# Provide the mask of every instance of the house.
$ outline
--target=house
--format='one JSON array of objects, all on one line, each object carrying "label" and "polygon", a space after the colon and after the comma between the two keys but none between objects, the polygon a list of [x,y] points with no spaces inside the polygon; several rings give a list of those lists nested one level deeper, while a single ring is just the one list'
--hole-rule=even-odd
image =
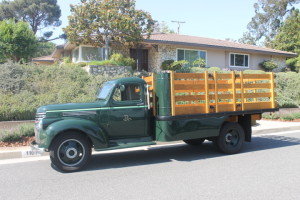
[{"label": "house", "polygon": [[[138,47],[139,48],[130,48],[114,44],[111,47],[110,52],[117,53],[121,53],[126,56],[129,56],[137,60],[137,66],[139,70],[154,71],[159,71],[161,64],[164,60],[186,60],[189,62],[188,66],[191,66],[194,61],[200,58],[204,59],[207,67],[216,67],[225,68],[233,70],[243,70],[250,69],[255,70],[260,69],[259,64],[267,59],[277,63],[280,69],[284,67],[286,59],[291,58],[297,55],[294,53],[283,51],[262,47],[215,39],[184,35],[174,34],[152,34],[149,39],[144,39]],[[66,56],[70,56],[73,62],[88,62],[92,60],[103,60],[104,56],[104,48],[96,47],[89,45],[84,45],[76,46],[67,42],[64,46],[60,46],[53,52],[52,56],[55,60]]]}]

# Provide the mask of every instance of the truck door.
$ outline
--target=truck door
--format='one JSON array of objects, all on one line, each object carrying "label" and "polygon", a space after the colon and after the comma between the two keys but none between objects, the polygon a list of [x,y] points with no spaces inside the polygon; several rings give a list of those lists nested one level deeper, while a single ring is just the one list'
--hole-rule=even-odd
[{"label": "truck door", "polygon": [[113,93],[111,101],[110,113],[109,118],[109,138],[117,138],[140,137],[145,137],[146,135],[145,127],[147,118],[146,115],[147,107],[145,102],[144,85],[137,83],[127,83],[117,86]]}]

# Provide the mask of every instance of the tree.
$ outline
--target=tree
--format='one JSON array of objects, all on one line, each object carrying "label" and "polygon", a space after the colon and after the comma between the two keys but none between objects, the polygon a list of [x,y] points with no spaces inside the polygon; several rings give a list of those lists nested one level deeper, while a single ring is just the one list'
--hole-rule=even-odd
[{"label": "tree", "polygon": [[81,0],[81,4],[71,6],[71,10],[72,14],[69,18],[69,25],[64,30],[68,37],[69,41],[78,45],[81,44],[92,44],[96,46],[105,46],[106,51],[105,54],[105,59],[108,59],[108,49],[111,42],[118,42],[122,44],[136,44],[142,40],[144,34],[150,35],[153,30],[154,21],[152,19],[150,14],[141,10],[135,9],[135,0]]},{"label": "tree", "polygon": [[[59,6],[57,4],[57,0],[17,0],[11,1],[5,0],[0,3],[0,20],[7,20],[13,18],[18,21],[27,21],[35,35],[38,31],[50,26],[56,26],[56,27],[61,25],[61,21],[59,19],[61,15],[61,11]],[[46,32],[45,37],[51,38],[52,32]]]},{"label": "tree", "polygon": [[51,54],[54,50],[56,45],[54,43],[50,42],[39,42],[37,46],[37,50],[33,56],[34,57],[38,57],[51,55]]},{"label": "tree", "polygon": [[271,43],[271,47],[277,49],[286,51],[290,51],[295,53],[300,54],[300,13],[298,9],[297,9],[292,12],[292,13],[285,21],[281,27],[279,29],[278,33],[275,37],[273,41]]},{"label": "tree", "polygon": [[0,58],[2,62],[7,60],[8,59],[18,62],[20,61],[27,62],[32,56],[35,53],[37,45],[37,40],[33,32],[29,27],[29,26],[26,22],[22,22],[22,21],[16,23],[13,19],[6,21],[2,21],[0,24]]},{"label": "tree", "polygon": [[172,33],[171,34],[175,33],[175,31],[169,28],[169,27],[165,21],[163,21],[160,23],[156,21],[154,25],[154,33],[164,33],[168,34]]},{"label": "tree", "polygon": [[252,45],[256,45],[256,41],[254,37],[252,36],[251,36],[250,32],[244,32],[243,35],[243,37],[239,39],[238,40],[239,43]]},{"label": "tree", "polygon": [[294,8],[294,5],[300,2],[300,0],[259,0],[257,1],[259,2],[254,4],[255,11],[255,15],[252,19],[250,23],[248,25],[248,29],[253,37],[255,37],[256,42],[262,38],[265,38],[267,42],[271,41],[275,36],[279,27],[281,26],[286,16],[288,16]]}]

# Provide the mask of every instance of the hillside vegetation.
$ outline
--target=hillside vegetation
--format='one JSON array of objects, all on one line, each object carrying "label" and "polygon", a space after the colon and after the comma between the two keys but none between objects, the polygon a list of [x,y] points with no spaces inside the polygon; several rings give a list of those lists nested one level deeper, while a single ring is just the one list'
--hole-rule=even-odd
[{"label": "hillside vegetation", "polygon": [[[17,120],[30,120],[34,119],[35,113],[37,108],[43,105],[60,103],[81,102],[90,102],[94,101],[97,93],[102,84],[106,81],[117,78],[122,76],[115,77],[99,76],[93,76],[88,74],[80,67],[73,64],[68,64],[61,66],[48,66],[22,65],[9,62],[11,63],[0,64],[0,121]],[[276,83],[277,101],[281,107],[297,107],[300,103],[300,74],[294,72],[282,73],[276,73]],[[190,70],[185,70],[185,72],[203,72],[203,68],[197,68]],[[209,73],[215,70],[221,71],[217,67],[208,69]],[[247,71],[244,73],[265,73],[261,71]]]}]

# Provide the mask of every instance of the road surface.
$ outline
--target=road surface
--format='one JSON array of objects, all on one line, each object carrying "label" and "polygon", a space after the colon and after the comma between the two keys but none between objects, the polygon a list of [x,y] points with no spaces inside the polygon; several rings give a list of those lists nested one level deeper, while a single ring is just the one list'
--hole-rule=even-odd
[{"label": "road surface", "polygon": [[0,162],[0,200],[23,199],[82,199],[86,200],[93,199],[126,199],[130,200],[153,199],[159,200],[170,199],[208,199],[231,200],[238,199],[249,200],[282,199],[287,200],[300,199],[300,130],[297,132],[284,132],[275,134],[255,136],[252,143],[246,143],[241,153],[234,155],[225,155],[217,152],[210,142],[205,142],[202,146],[192,147],[182,143],[148,148],[138,148],[134,150],[126,150],[110,152],[104,152],[93,155],[88,166],[84,171],[73,173],[62,173],[52,168],[48,157],[43,157],[28,159],[6,160]]}]

